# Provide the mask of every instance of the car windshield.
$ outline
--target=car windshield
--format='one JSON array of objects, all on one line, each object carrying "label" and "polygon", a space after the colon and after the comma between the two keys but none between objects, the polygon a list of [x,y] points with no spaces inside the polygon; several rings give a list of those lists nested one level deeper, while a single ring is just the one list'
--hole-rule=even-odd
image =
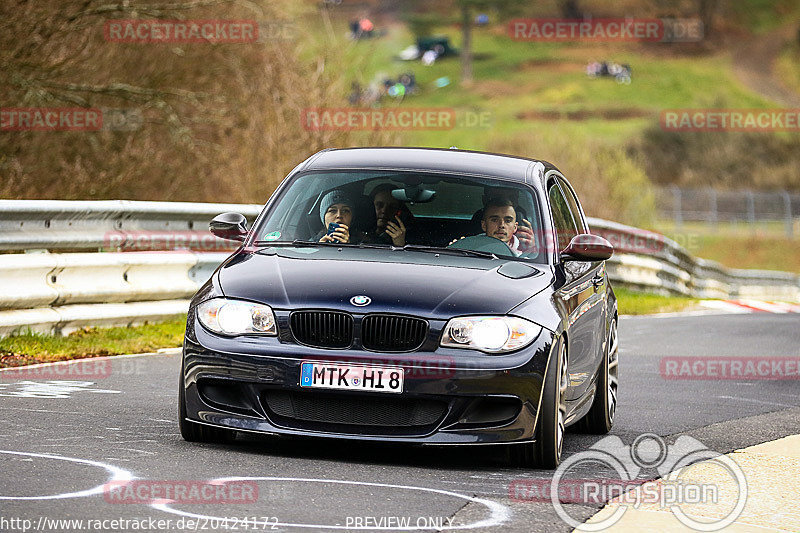
[{"label": "car windshield", "polygon": [[297,177],[285,188],[255,230],[255,243],[306,245],[310,243],[344,244],[385,248],[389,254],[399,250],[425,252],[477,253],[471,255],[489,258],[517,259],[541,263],[547,261],[542,239],[541,210],[534,190],[525,185],[503,180],[451,175],[382,171],[330,171],[306,173]]}]

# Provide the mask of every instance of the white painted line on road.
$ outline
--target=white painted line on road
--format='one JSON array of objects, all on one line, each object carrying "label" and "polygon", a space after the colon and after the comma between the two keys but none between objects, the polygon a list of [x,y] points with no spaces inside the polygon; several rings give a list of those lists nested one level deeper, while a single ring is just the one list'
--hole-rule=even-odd
[{"label": "white painted line on road", "polygon": [[[69,399],[72,393],[83,392],[107,394],[120,394],[122,391],[114,390],[93,388],[95,382],[83,381],[69,381],[65,380],[47,381],[33,381],[25,380],[6,384],[0,382],[0,397],[40,398],[55,399]],[[19,390],[10,390],[14,386]]]},{"label": "white painted line on road", "polygon": [[774,402],[770,402],[752,399],[732,396],[717,396],[717,398],[721,399],[736,400],[748,403],[755,403],[757,404],[775,406],[789,408],[794,408],[798,405],[793,405]]},{"label": "white painted line on road", "polygon": [[[99,462],[86,459],[71,458],[59,455],[0,450],[0,454],[6,454],[48,459],[52,459],[94,466],[107,470],[113,476],[105,483],[83,491],[51,495],[35,496],[4,496],[0,495],[0,500],[47,500],[85,497],[103,493],[107,483],[116,482],[127,482],[135,479],[131,472],[115,466]],[[8,486],[8,482],[4,485]]]},{"label": "white painted line on road", "polygon": [[[321,483],[388,488],[428,492],[449,496],[483,505],[491,511],[489,518],[468,524],[458,525],[445,525],[433,528],[437,530],[460,530],[492,527],[501,525],[509,520],[512,514],[509,508],[497,502],[440,489],[413,486],[342,480],[306,478],[274,477],[228,477],[213,479],[209,483],[223,483],[235,481],[280,481]],[[407,531],[428,530],[432,529],[431,525],[427,523],[419,526],[352,526],[269,522],[270,526],[276,526],[321,529],[352,530],[376,530]],[[191,513],[171,508],[168,503],[152,503],[151,507],[166,512],[194,519],[222,522],[226,518]]]}]

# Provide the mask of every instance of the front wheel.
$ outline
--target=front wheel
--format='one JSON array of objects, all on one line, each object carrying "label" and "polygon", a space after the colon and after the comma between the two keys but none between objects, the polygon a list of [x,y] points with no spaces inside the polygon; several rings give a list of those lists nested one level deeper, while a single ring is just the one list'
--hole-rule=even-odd
[{"label": "front wheel", "polygon": [[510,450],[512,462],[520,466],[531,466],[547,469],[554,469],[560,464],[561,460],[565,430],[566,410],[566,395],[568,383],[567,349],[563,338],[558,341],[558,346],[548,365],[544,381],[535,443],[512,445]]},{"label": "front wheel", "polygon": [[599,368],[595,395],[590,411],[581,419],[578,426],[583,432],[595,434],[606,434],[612,429],[617,404],[618,380],[618,344],[617,321],[615,317],[611,323],[604,356]]},{"label": "front wheel", "polygon": [[184,380],[185,376],[183,367],[182,365],[179,383],[178,408],[178,419],[180,432],[183,439],[189,442],[220,443],[229,443],[235,440],[236,435],[236,431],[222,428],[218,428],[207,426],[190,421],[187,418]]}]

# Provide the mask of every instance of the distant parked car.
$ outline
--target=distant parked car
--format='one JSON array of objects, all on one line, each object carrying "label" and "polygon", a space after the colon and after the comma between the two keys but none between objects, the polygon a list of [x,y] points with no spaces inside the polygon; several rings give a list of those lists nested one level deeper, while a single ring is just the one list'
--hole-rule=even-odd
[{"label": "distant parked car", "polygon": [[575,192],[557,168],[543,161],[470,151],[398,148],[326,150],[307,158],[283,181],[249,231],[242,215],[228,212],[212,220],[211,229],[218,236],[242,241],[241,247],[223,263],[190,302],[179,385],[180,431],[188,441],[231,441],[238,431],[419,444],[507,444],[515,463],[553,468],[559,464],[566,425],[579,424],[588,432],[608,433],[614,420],[618,383],[616,299],[604,267],[613,250],[607,240],[591,234]]}]

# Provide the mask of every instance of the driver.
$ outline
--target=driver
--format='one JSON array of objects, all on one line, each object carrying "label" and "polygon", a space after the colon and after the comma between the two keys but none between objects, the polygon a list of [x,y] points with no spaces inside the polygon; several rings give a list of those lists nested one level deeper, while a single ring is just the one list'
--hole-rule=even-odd
[{"label": "driver", "polygon": [[[514,255],[519,256],[524,252],[520,249],[525,247],[518,237],[515,235],[520,227],[517,218],[516,210],[512,201],[507,198],[499,198],[495,197],[487,200],[483,212],[483,216],[481,220],[481,227],[485,235],[499,240],[506,244]],[[530,228],[529,223],[525,221],[528,225],[522,227],[527,230]],[[451,245],[461,239],[456,239],[449,243]]]},{"label": "driver", "polygon": [[485,207],[483,217],[481,221],[481,227],[487,236],[493,237],[502,241],[508,245],[512,249],[516,248],[514,235],[518,228],[516,213],[513,203],[509,200],[495,199],[497,200],[490,200]]}]

